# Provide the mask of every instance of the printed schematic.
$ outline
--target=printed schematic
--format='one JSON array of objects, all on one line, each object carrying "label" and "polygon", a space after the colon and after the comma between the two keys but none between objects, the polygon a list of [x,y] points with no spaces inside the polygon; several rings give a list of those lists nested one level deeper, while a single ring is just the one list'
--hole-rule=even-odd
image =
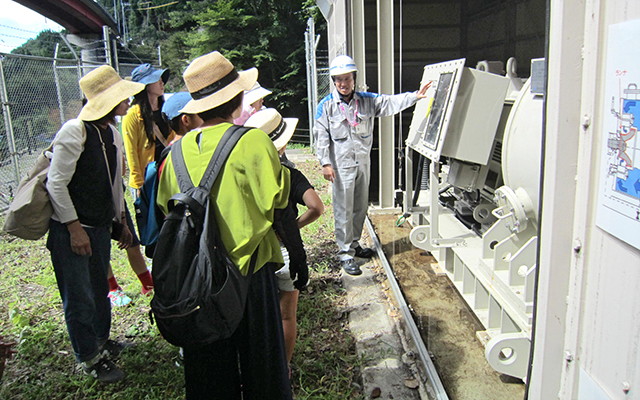
[{"label": "printed schematic", "polygon": [[616,70],[618,94],[609,93],[610,102],[605,114],[605,122],[602,133],[603,147],[601,166],[601,177],[597,221],[598,226],[635,247],[640,249],[640,136],[638,130],[640,126],[640,90],[636,83],[624,83],[628,71]]},{"label": "printed schematic", "polygon": [[602,118],[600,130],[600,163],[597,172],[599,177],[596,225],[603,230],[640,250],[640,136],[638,131],[640,127],[640,70],[640,48],[637,44],[637,39],[640,35],[640,19],[610,25],[606,51],[602,108]]},{"label": "printed schematic", "polygon": [[[636,84],[629,84],[627,88],[623,90],[623,96],[618,103],[613,98],[611,112],[616,118],[617,122],[617,128],[614,132],[610,132],[607,142],[609,161],[609,174],[615,178],[612,183],[612,196],[616,196],[620,202],[628,204],[635,212],[635,219],[640,221],[640,143],[638,135],[638,128],[640,124],[640,91]],[[615,108],[616,103],[620,104],[619,110]]]}]

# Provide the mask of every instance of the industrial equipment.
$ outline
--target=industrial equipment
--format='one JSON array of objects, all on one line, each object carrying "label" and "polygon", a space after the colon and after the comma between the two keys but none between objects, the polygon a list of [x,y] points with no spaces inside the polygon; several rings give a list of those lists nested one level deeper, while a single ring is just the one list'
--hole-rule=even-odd
[{"label": "industrial equipment", "polygon": [[[429,190],[425,207],[414,208],[429,211],[413,218],[414,223],[428,222],[413,228],[410,237],[416,247],[433,252],[455,286],[487,330],[476,333],[485,345],[485,355],[490,365],[499,372],[526,380],[529,357],[534,301],[534,282],[536,266],[540,169],[542,134],[544,60],[533,60],[532,65],[532,78],[524,81],[515,74],[516,64],[513,58],[507,62],[507,76],[488,71],[501,71],[502,63],[481,62],[476,69],[465,67],[462,59],[425,66],[422,83],[433,82],[427,97],[416,105],[406,145],[431,161]],[[413,188],[412,175],[408,173],[407,188]],[[409,213],[412,205],[406,202]]]}]

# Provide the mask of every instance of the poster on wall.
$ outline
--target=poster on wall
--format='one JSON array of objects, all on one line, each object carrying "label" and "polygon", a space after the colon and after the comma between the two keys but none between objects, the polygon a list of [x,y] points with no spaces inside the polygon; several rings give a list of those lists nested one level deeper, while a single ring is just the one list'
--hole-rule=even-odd
[{"label": "poster on wall", "polygon": [[640,33],[640,20],[634,20],[609,26],[605,76],[603,122],[601,134],[601,144],[600,181],[596,225],[602,229],[636,248],[640,249],[640,136],[638,130],[640,126],[640,47],[636,44]]}]

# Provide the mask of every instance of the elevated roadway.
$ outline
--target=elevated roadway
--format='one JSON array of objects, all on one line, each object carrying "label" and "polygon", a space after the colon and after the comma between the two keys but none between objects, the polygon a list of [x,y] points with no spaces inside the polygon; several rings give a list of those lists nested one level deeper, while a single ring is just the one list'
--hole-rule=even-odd
[{"label": "elevated roadway", "polygon": [[119,31],[118,25],[114,20],[99,4],[92,0],[13,0],[16,2],[54,21],[64,27],[69,33],[77,35],[94,34],[102,35],[103,31],[103,26],[107,26],[118,35]]}]

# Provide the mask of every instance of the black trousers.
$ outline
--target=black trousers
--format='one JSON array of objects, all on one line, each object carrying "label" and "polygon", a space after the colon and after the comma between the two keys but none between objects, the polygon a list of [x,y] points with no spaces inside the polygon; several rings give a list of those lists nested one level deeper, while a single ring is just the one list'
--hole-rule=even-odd
[{"label": "black trousers", "polygon": [[238,328],[230,338],[202,346],[184,348],[184,363],[186,390],[186,399],[191,400],[218,399],[269,400],[292,399],[285,352],[281,315],[273,264],[269,263],[252,275],[244,316]]}]

